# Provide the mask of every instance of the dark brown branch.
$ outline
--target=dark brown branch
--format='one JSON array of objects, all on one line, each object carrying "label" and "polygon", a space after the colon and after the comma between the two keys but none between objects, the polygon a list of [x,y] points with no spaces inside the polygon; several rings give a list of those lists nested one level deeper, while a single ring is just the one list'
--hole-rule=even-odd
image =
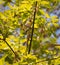
[{"label": "dark brown branch", "polygon": [[32,44],[32,40],[33,36],[34,28],[35,19],[36,13],[37,2],[36,0],[35,7],[34,13],[33,22],[32,29],[31,38],[29,47],[28,51],[28,55],[30,53]]},{"label": "dark brown branch", "polygon": [[5,39],[4,41],[14,54],[15,54],[14,50],[12,48]]},{"label": "dark brown branch", "polygon": [[5,39],[1,39],[0,37],[0,40],[3,40],[11,50],[14,54],[17,59],[18,57],[19,61],[20,59],[18,55],[8,43]]},{"label": "dark brown branch", "polygon": [[13,48],[10,46],[6,40],[4,40],[4,41],[14,54],[16,58],[20,60],[20,58],[16,52],[14,52]]}]

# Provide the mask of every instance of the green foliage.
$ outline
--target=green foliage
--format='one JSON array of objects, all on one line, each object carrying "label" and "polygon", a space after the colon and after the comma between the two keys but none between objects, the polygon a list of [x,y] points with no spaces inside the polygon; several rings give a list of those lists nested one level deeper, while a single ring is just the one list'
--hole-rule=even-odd
[{"label": "green foliage", "polygon": [[[52,65],[52,64],[56,65],[60,64],[59,57],[60,59],[60,49],[57,44],[56,42],[57,38],[55,31],[58,29],[56,28],[59,28],[58,20],[59,20],[57,16],[53,16],[51,17],[49,13],[51,13],[60,1],[60,0],[3,0],[0,2],[5,8],[6,6],[10,9],[7,9],[2,12],[0,12],[0,51],[1,49],[0,55],[2,51],[4,54],[0,59],[1,64],[0,65],[5,65],[3,64],[10,65],[42,65],[40,64],[45,65]],[[29,55],[28,52],[30,45],[30,41],[31,42],[31,46],[30,53]],[[54,36],[54,38],[51,37],[52,33]],[[34,4],[37,2],[37,5]],[[46,9],[46,11],[43,10]],[[47,20],[48,18],[49,20],[49,21]],[[36,15],[33,14],[35,13]],[[32,41],[31,39],[32,37]],[[35,31],[32,31],[33,30]]]}]

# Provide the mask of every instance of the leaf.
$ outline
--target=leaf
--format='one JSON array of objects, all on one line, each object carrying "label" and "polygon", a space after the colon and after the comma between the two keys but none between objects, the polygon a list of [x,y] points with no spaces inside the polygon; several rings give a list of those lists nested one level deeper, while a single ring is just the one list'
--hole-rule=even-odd
[{"label": "leaf", "polygon": [[40,11],[43,16],[45,13],[43,10],[38,10]]},{"label": "leaf", "polygon": [[27,52],[26,51],[26,47],[25,46],[21,46],[20,48],[20,52],[23,53]]},{"label": "leaf", "polygon": [[34,28],[38,28],[38,25],[36,24],[34,24]]},{"label": "leaf", "polygon": [[4,36],[0,35],[0,38],[3,39],[3,37]]},{"label": "leaf", "polygon": [[44,5],[49,5],[49,1],[41,1],[41,4]]},{"label": "leaf", "polygon": [[57,23],[59,20],[57,16],[53,16],[51,17],[52,23]]},{"label": "leaf", "polygon": [[45,13],[46,18],[50,18],[49,14],[47,13]]},{"label": "leaf", "polygon": [[3,42],[0,42],[0,49],[8,49],[7,45]]}]

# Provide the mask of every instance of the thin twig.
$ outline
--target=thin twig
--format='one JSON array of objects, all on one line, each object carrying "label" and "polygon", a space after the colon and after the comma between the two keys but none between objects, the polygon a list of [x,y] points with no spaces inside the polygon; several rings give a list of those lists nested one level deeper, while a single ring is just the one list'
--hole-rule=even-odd
[{"label": "thin twig", "polygon": [[33,22],[32,29],[31,38],[29,47],[28,51],[28,55],[30,53],[32,44],[32,41],[34,29],[34,25],[35,21],[36,13],[37,2],[36,0],[35,6],[34,15]]}]

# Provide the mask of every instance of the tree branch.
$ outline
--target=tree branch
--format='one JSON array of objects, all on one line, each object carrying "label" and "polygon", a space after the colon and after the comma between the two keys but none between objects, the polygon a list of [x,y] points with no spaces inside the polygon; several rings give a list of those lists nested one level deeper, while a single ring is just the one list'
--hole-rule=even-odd
[{"label": "tree branch", "polygon": [[36,13],[37,2],[36,0],[35,7],[34,13],[33,22],[32,29],[31,38],[29,47],[28,51],[28,55],[30,53],[32,44],[32,40],[33,36],[34,28],[35,19]]},{"label": "tree branch", "polygon": [[18,55],[8,43],[5,39],[1,39],[0,37],[0,40],[3,40],[11,50],[14,54],[16,58],[18,58],[20,61],[20,57]]},{"label": "tree branch", "polygon": [[4,41],[14,54],[15,54],[14,50],[12,48],[5,39]]}]

